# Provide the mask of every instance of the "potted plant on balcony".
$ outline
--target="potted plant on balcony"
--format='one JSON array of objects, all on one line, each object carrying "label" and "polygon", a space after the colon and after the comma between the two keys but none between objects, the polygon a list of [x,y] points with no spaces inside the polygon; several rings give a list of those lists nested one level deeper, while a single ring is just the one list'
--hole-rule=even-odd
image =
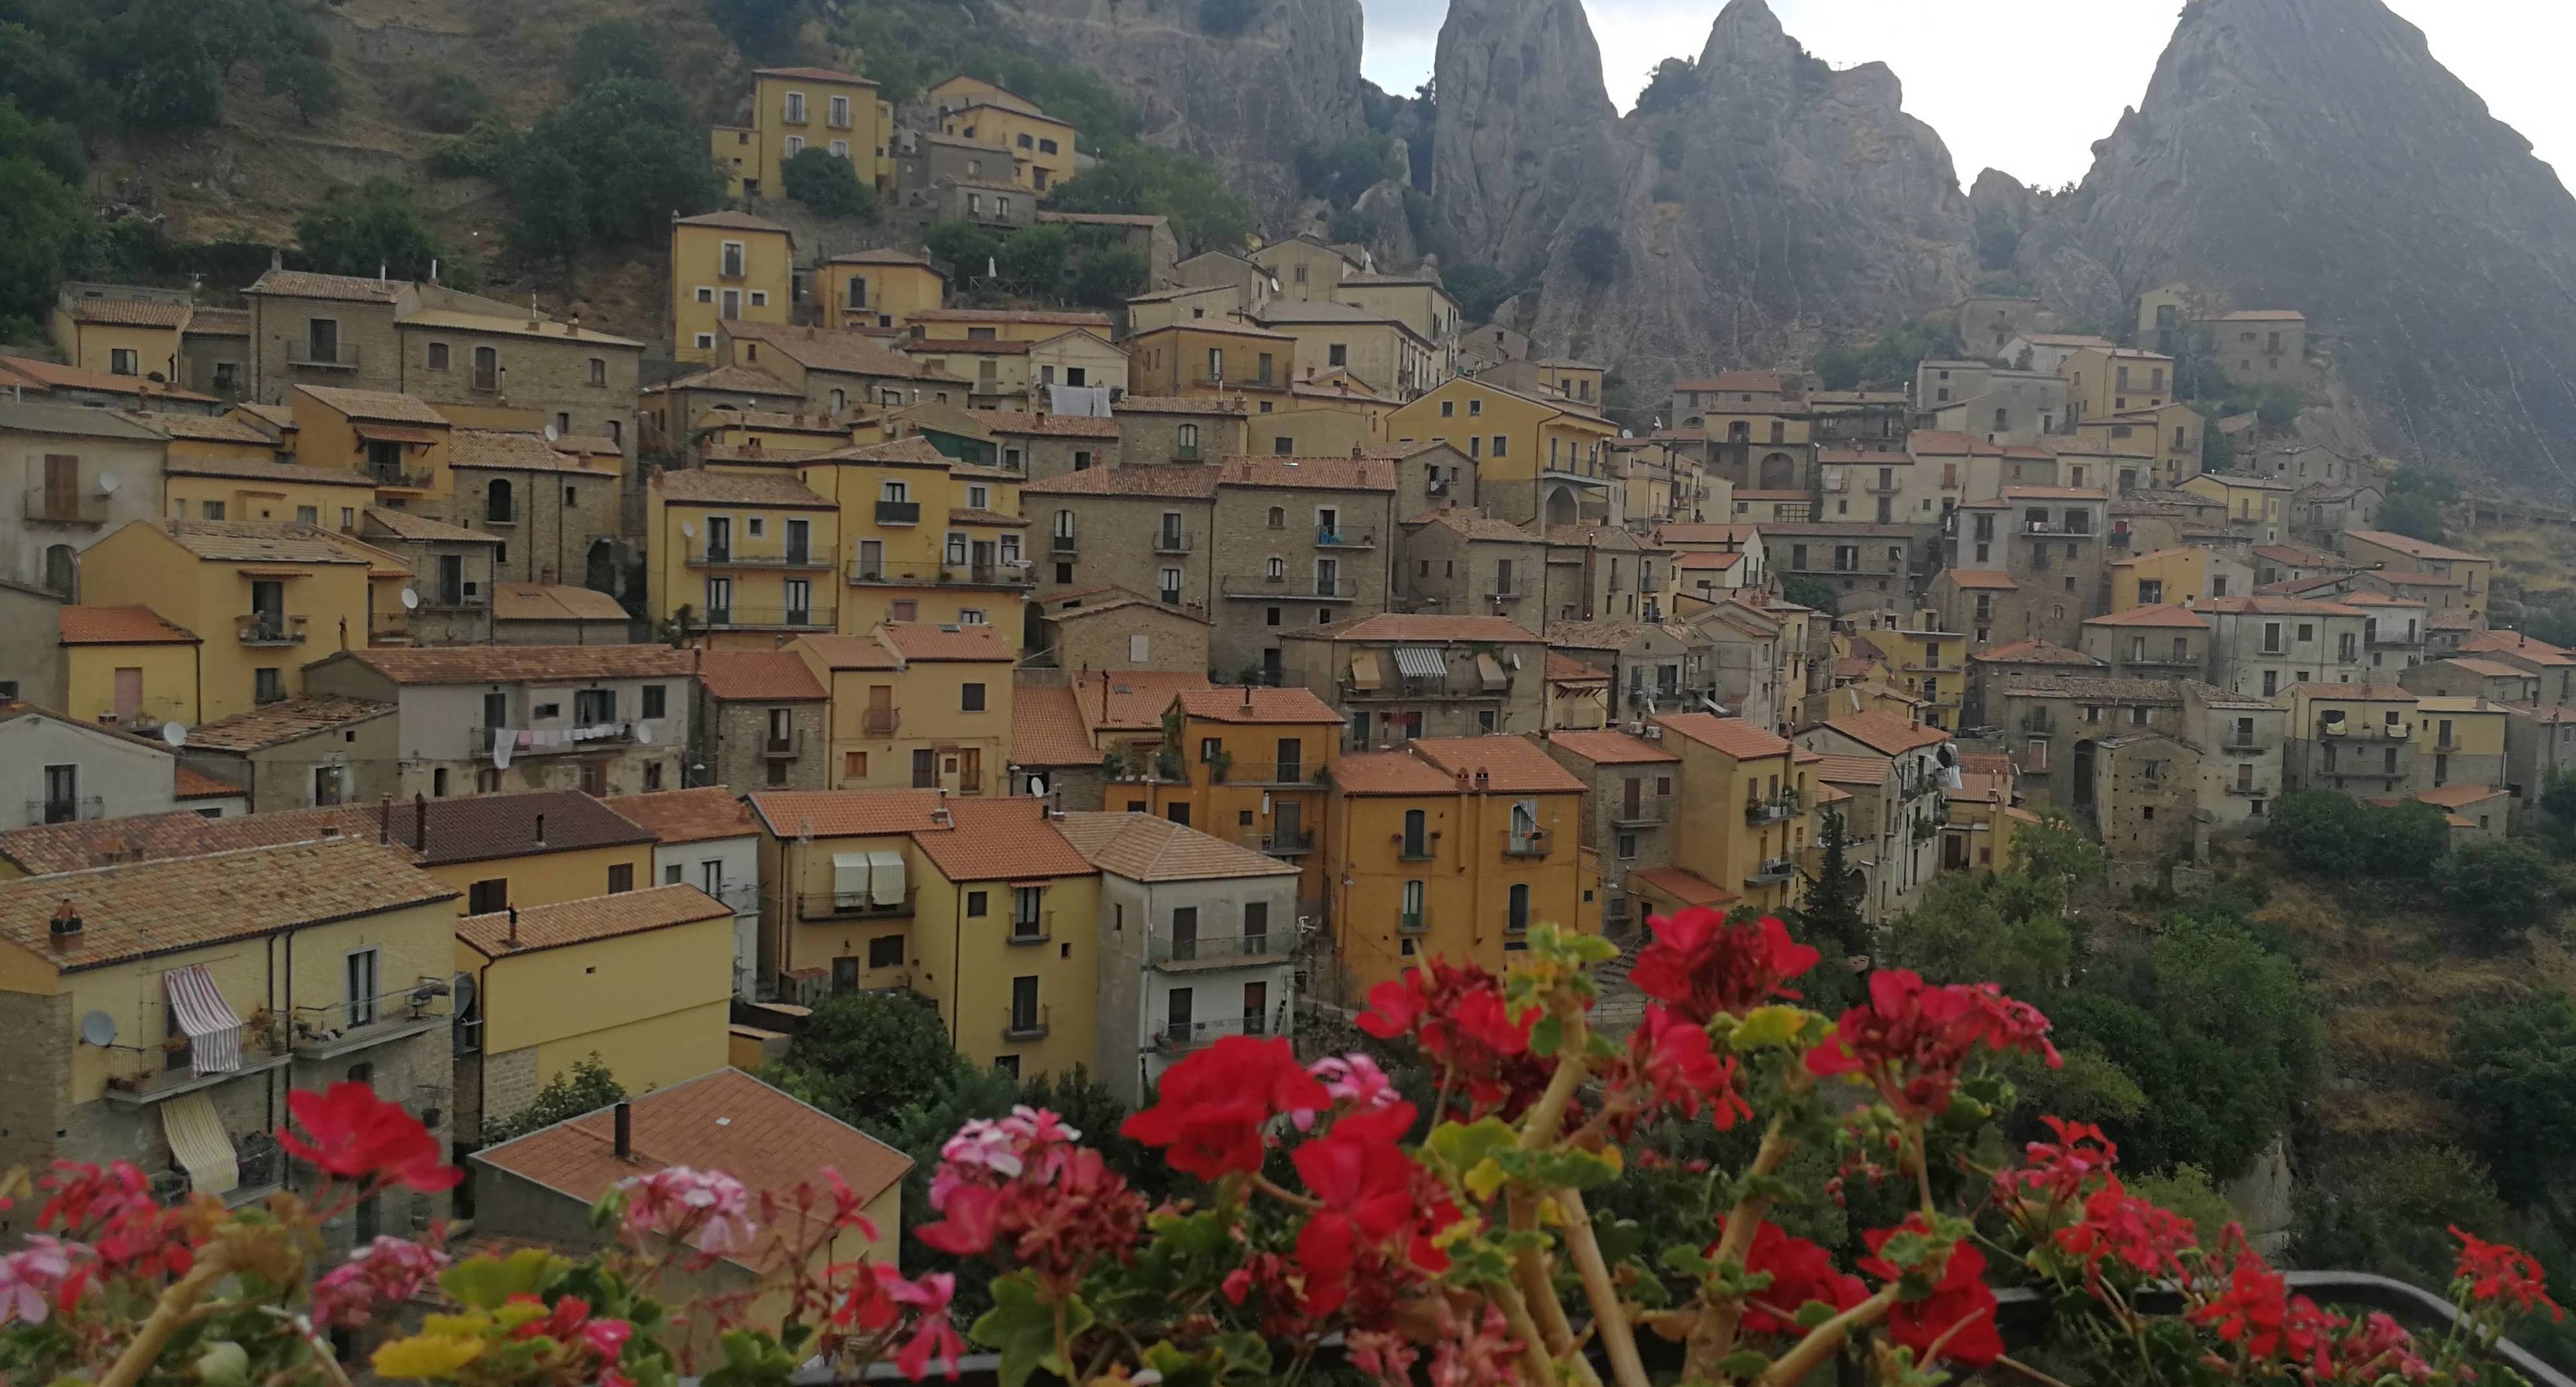
[{"label": "potted plant on balcony", "polygon": [[1209,771],[1211,782],[1220,784],[1225,783],[1234,763],[1231,752],[1220,750],[1205,760]]}]

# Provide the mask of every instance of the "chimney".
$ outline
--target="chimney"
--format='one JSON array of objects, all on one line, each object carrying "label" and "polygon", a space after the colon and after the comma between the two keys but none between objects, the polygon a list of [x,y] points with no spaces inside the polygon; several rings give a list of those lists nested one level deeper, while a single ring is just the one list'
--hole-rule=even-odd
[{"label": "chimney", "polygon": [[1469,771],[1462,767],[1455,772],[1455,777],[1459,791],[1464,792],[1471,787],[1471,776]]},{"label": "chimney", "polygon": [[1364,455],[1364,451],[1362,445],[1355,441],[1350,450],[1350,457],[1355,460],[1363,459]]},{"label": "chimney", "polygon": [[380,798],[379,831],[379,845],[389,845],[391,841],[391,795]]},{"label": "chimney", "polygon": [[270,270],[275,271],[283,270],[282,258],[282,250],[272,248]]},{"label": "chimney", "polygon": [[1249,685],[1245,685],[1242,690],[1242,708],[1248,711],[1253,708],[1254,702],[1253,688]]},{"label": "chimney", "polygon": [[620,1100],[613,1107],[613,1150],[615,1158],[621,1161],[632,1160],[631,1102]]},{"label": "chimney", "polygon": [[934,826],[942,828],[954,828],[953,814],[943,805],[933,808],[931,818]]},{"label": "chimney", "polygon": [[542,812],[535,814],[534,825],[534,845],[539,848],[543,848],[546,844],[545,825],[546,815]]},{"label": "chimney", "polygon": [[1488,790],[1490,783],[1490,777],[1487,769],[1481,766],[1475,771],[1474,778],[1475,786],[1480,791]]},{"label": "chimney", "polygon": [[508,923],[507,942],[514,947],[519,944],[519,913],[513,901],[506,906]]},{"label": "chimney", "polygon": [[426,796],[416,790],[414,804],[414,841],[412,845],[416,852],[425,854],[427,849],[426,816]]},{"label": "chimney", "polygon": [[50,918],[49,936],[52,942],[59,945],[75,939],[82,933],[83,921],[71,898],[66,896]]},{"label": "chimney", "polygon": [[568,322],[567,335],[577,337],[580,331],[580,315],[576,312],[571,315]]}]

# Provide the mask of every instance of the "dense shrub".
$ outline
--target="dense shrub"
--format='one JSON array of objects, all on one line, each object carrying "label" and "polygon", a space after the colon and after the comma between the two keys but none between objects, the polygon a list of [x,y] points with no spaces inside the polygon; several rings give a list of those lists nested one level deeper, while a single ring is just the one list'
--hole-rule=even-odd
[{"label": "dense shrub", "polygon": [[817,146],[809,146],[782,163],[782,185],[786,196],[822,214],[873,223],[879,215],[879,201],[873,187],[859,180],[850,160]]}]

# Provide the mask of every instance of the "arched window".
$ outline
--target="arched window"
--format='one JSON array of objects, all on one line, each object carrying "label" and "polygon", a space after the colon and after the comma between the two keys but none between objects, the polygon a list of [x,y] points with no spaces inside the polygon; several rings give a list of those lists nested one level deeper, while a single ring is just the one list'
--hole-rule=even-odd
[{"label": "arched window", "polygon": [[831,412],[836,415],[844,411],[846,404],[845,390],[835,389],[829,392],[829,407]]},{"label": "arched window", "polygon": [[515,518],[512,483],[506,479],[495,478],[488,483],[486,489],[486,523],[513,523]]},{"label": "arched window", "polygon": [[1185,455],[1194,456],[1199,444],[1199,427],[1193,423],[1182,423],[1177,430],[1177,446]]},{"label": "arched window", "polygon": [[1052,533],[1056,537],[1070,539],[1075,535],[1075,514],[1069,510],[1059,510],[1054,515]]},{"label": "arched window", "polygon": [[1740,442],[1749,441],[1750,433],[1750,427],[1747,421],[1737,420],[1729,423],[1728,436],[1730,442]]},{"label": "arched window", "polygon": [[1993,422],[1993,428],[1999,432],[2008,430],[2008,408],[1999,407],[1994,411]]},{"label": "arched window", "polygon": [[1267,527],[1275,530],[1284,528],[1284,507],[1272,506],[1267,513]]}]

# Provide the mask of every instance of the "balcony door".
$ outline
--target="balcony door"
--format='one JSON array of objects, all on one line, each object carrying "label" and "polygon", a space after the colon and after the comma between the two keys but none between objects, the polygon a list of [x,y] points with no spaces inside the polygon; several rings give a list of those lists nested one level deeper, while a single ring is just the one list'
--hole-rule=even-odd
[{"label": "balcony door", "polygon": [[1167,994],[1166,1017],[1166,1035],[1173,1044],[1186,1045],[1191,1040],[1194,1030],[1194,989],[1185,987],[1171,989]]},{"label": "balcony door", "polygon": [[799,518],[792,518],[786,521],[786,560],[792,564],[804,564],[810,561],[811,549],[810,544],[811,520]]},{"label": "balcony door", "polygon": [[1302,805],[1298,801],[1282,797],[1274,802],[1274,846],[1284,849],[1296,846],[1302,838]]},{"label": "balcony door", "polygon": [[706,556],[710,562],[725,562],[730,558],[730,517],[707,517],[707,537]]},{"label": "balcony door", "polygon": [[1198,955],[1198,911],[1196,907],[1180,907],[1175,909],[1171,924],[1172,942],[1172,957],[1177,961],[1194,961]]},{"label": "balcony door", "polygon": [[46,517],[68,519],[77,516],[79,484],[79,461],[75,455],[47,454],[43,461],[43,501]]},{"label": "balcony door", "polygon": [[283,582],[274,580],[253,580],[252,585],[252,613],[263,632],[282,632],[285,625],[283,606]]},{"label": "balcony door", "polygon": [[436,590],[439,603],[452,608],[463,604],[463,556],[454,554],[438,555]]},{"label": "balcony door", "polygon": [[1243,1034],[1257,1036],[1267,1034],[1268,998],[1267,981],[1254,981],[1243,984],[1242,1009]]}]

